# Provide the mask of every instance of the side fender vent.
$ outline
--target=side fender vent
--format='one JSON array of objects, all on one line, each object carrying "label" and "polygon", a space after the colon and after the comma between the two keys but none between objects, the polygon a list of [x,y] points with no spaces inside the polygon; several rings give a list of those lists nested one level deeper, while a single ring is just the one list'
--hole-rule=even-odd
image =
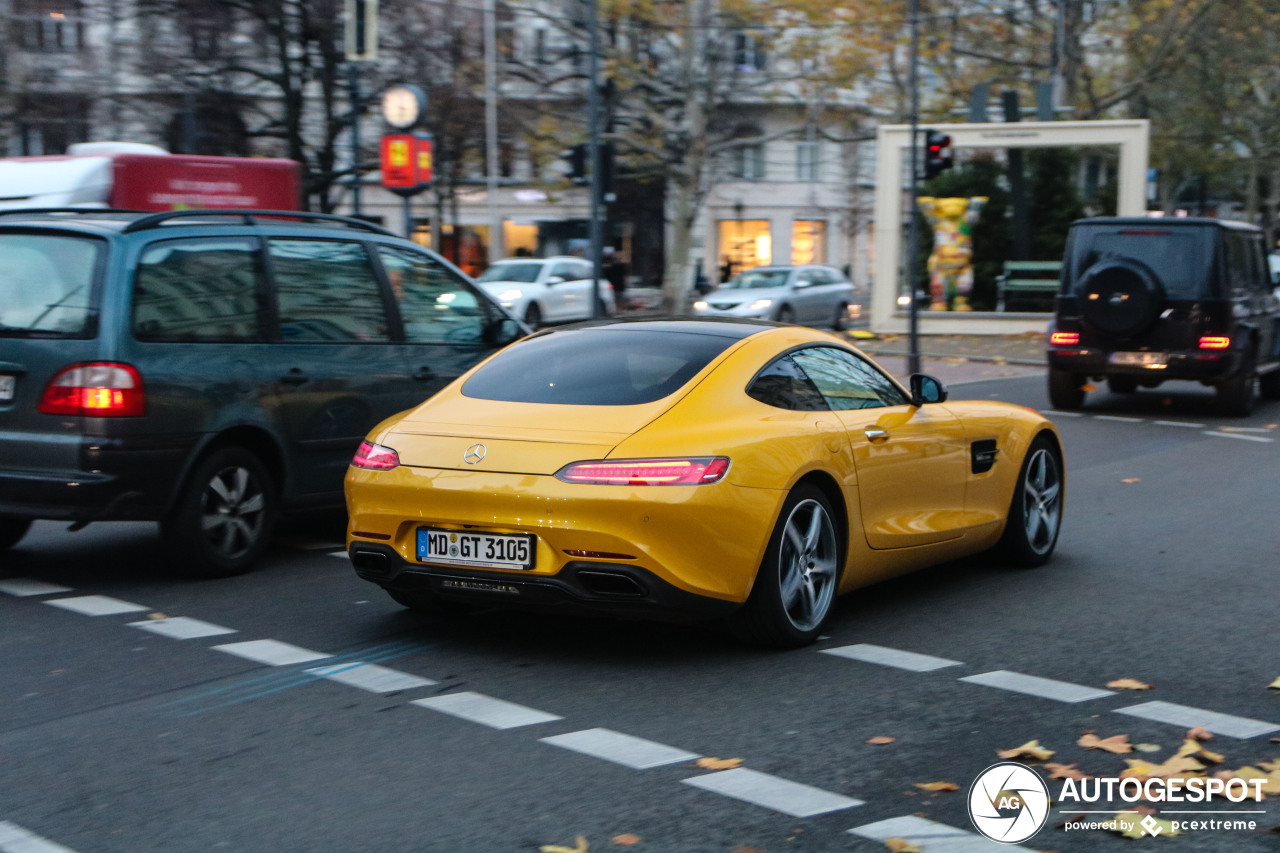
[{"label": "side fender vent", "polygon": [[998,455],[997,443],[995,439],[984,439],[973,442],[971,446],[971,464],[973,475],[989,472],[994,465]]}]

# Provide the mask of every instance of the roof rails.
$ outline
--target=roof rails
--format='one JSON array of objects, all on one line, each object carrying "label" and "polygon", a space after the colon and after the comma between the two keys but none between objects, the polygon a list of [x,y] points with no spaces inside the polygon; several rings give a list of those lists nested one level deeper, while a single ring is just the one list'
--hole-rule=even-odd
[{"label": "roof rails", "polygon": [[59,207],[37,207],[35,208],[19,208],[4,210],[0,210],[0,216],[42,215],[51,214],[104,215],[116,215],[125,214],[138,215],[140,211],[123,209],[105,208]]},{"label": "roof rails", "polygon": [[189,209],[191,210],[168,211],[143,216],[130,223],[122,230],[125,234],[158,227],[171,220],[180,218],[237,217],[243,221],[239,224],[252,225],[257,224],[256,218],[291,219],[303,222],[314,222],[345,226],[351,228],[388,236],[397,236],[394,232],[363,220],[338,215],[297,211],[261,210],[256,209],[245,210]]}]

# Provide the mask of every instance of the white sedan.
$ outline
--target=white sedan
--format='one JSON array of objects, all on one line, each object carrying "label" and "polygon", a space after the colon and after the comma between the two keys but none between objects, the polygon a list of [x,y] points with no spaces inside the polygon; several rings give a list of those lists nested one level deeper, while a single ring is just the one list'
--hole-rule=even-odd
[{"label": "white sedan", "polygon": [[[509,258],[494,263],[476,281],[514,315],[522,318],[531,329],[537,329],[546,324],[588,319],[592,318],[592,263],[579,257],[566,256],[545,258]],[[597,294],[601,304],[600,316],[614,314],[615,303],[612,285],[601,278]]]}]

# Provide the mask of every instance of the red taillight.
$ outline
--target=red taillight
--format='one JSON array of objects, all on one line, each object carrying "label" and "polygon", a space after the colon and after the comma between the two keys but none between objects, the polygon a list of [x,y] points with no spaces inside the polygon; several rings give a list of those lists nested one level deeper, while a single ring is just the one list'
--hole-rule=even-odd
[{"label": "red taillight", "polygon": [[1230,337],[1226,336],[1202,336],[1199,340],[1199,348],[1204,349],[1226,349],[1230,347]]},{"label": "red taillight", "polygon": [[1053,345],[1066,346],[1073,346],[1079,344],[1079,333],[1075,332],[1053,332],[1050,336],[1050,342]]},{"label": "red taillight", "polygon": [[62,370],[47,383],[37,408],[39,412],[50,414],[104,417],[141,416],[145,414],[145,394],[141,377],[136,369],[127,364],[103,362],[74,364]]},{"label": "red taillight", "polygon": [[573,463],[558,471],[554,476],[565,482],[583,484],[621,485],[693,485],[713,483],[721,479],[729,468],[729,459],[724,457],[700,457],[702,458],[603,460]]},{"label": "red taillight", "polygon": [[352,460],[351,465],[358,468],[378,470],[390,470],[399,466],[398,454],[394,449],[363,440]]}]

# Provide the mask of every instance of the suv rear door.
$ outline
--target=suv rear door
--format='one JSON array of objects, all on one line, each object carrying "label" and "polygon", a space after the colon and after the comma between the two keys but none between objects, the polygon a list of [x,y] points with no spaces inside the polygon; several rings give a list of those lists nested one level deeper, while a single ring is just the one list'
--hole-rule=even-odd
[{"label": "suv rear door", "polygon": [[340,492],[346,467],[365,435],[375,424],[403,408],[404,389],[411,382],[394,339],[388,308],[390,297],[379,283],[367,244],[353,240],[276,236],[267,238],[267,256],[274,287],[279,343],[273,347],[270,362],[263,366],[265,380],[276,383],[289,439],[295,486],[302,495]]},{"label": "suv rear door", "polygon": [[67,230],[11,227],[0,230],[0,468],[75,477],[80,460],[83,417],[40,413],[38,407],[49,381],[70,365],[100,360],[99,313],[101,283],[108,258],[107,240]]}]

